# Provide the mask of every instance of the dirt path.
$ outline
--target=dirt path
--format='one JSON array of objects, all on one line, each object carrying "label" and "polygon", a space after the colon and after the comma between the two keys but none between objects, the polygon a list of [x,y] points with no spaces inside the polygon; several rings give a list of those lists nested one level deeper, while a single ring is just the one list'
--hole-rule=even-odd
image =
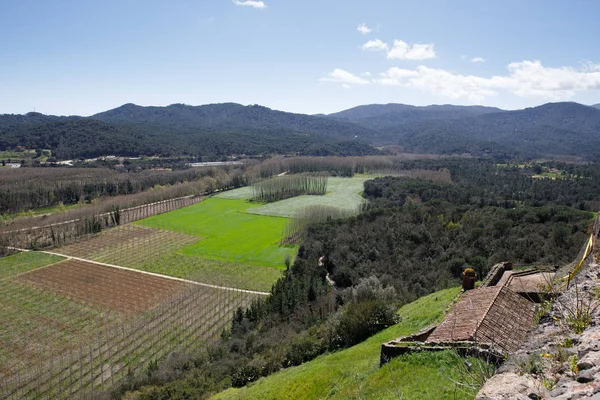
[{"label": "dirt path", "polygon": [[[242,293],[254,294],[258,295],[267,296],[271,293],[236,288],[216,285],[209,284],[186,279],[168,276],[151,272],[134,269],[106,263],[104,263],[87,259],[49,251],[38,251],[41,253],[63,257],[69,260],[75,260],[122,270],[135,272],[152,276],[163,278],[194,285]],[[32,250],[13,248],[14,250],[27,252]]]}]

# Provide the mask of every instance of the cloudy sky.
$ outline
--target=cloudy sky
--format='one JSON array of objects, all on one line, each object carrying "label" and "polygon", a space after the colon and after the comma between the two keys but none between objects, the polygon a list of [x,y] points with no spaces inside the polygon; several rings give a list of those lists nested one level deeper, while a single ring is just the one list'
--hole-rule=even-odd
[{"label": "cloudy sky", "polygon": [[600,23],[600,0],[376,0],[364,1],[342,0],[54,0],[0,0],[0,113],[23,113],[35,110],[42,113],[88,115],[131,102],[142,105],[199,104],[226,102],[263,105],[280,110],[307,113],[330,113],[361,104],[395,102],[419,105],[436,104],[483,104],[513,109],[565,100],[589,104],[600,103]]}]

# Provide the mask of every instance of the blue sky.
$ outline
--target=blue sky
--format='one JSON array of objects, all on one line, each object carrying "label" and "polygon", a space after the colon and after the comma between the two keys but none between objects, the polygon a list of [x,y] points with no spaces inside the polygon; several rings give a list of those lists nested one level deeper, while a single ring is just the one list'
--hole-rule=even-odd
[{"label": "blue sky", "polygon": [[330,113],[361,104],[395,102],[419,105],[436,104],[482,104],[512,109],[565,100],[587,104],[600,103],[599,0],[398,0],[394,1],[308,0],[171,0],[0,0],[0,113],[24,113],[34,110],[44,113],[89,115],[130,102],[141,105],[198,104],[225,102],[262,105],[281,110],[306,113]]}]

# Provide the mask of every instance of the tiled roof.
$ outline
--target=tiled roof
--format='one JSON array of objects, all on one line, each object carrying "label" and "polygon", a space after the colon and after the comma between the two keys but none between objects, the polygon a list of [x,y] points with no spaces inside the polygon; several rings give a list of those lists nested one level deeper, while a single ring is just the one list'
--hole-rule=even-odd
[{"label": "tiled roof", "polygon": [[446,317],[431,334],[426,342],[444,342],[473,340],[475,332],[480,322],[482,321],[490,306],[500,290],[500,287],[494,286],[476,289],[465,292],[461,298]]},{"label": "tiled roof", "polygon": [[431,334],[427,339],[426,343],[446,343],[456,341],[473,341],[494,346],[506,352],[514,351],[533,324],[535,310],[534,305],[504,286],[494,286],[481,288],[466,292],[443,321]]},{"label": "tiled roof", "polygon": [[477,342],[489,344],[498,347],[506,352],[512,352],[516,350],[521,343],[525,340],[527,333],[534,323],[535,309],[535,305],[521,296],[506,287],[502,287],[492,306],[491,306],[477,329],[474,337]]}]

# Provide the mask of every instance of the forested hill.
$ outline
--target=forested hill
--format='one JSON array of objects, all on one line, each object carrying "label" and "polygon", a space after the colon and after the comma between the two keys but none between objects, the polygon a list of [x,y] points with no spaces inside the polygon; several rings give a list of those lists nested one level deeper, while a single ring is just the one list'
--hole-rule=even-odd
[{"label": "forested hill", "polygon": [[600,103],[592,105],[592,107],[600,109]]},{"label": "forested hill", "polygon": [[471,154],[483,153],[515,155],[523,157],[541,157],[557,155],[565,155],[580,156],[587,160],[600,161],[600,110],[595,108],[575,103],[549,103],[542,106],[521,110],[487,114],[458,120],[438,121],[437,123],[415,124],[403,130],[403,141],[407,147],[417,150],[434,146],[437,152],[452,152],[465,147]]},{"label": "forested hill", "polygon": [[42,113],[31,112],[23,115],[15,114],[10,114],[0,115],[0,132],[4,132],[10,129],[24,125],[34,125],[52,122],[72,120],[82,118],[77,116],[67,117],[62,117],[40,114]]},{"label": "forested hill", "polygon": [[359,106],[346,110],[337,113],[329,114],[329,117],[341,120],[347,120],[365,127],[378,130],[395,127],[401,125],[405,125],[417,122],[440,120],[457,119],[505,111],[498,108],[479,106],[432,105],[428,106],[416,106],[392,103],[390,104],[375,104]]},{"label": "forested hill", "polygon": [[596,106],[587,106],[563,101],[515,111],[507,111],[492,107],[440,105],[423,107],[395,104],[361,106],[330,115],[308,115],[283,112],[256,105],[247,106],[231,103],[192,106],[177,104],[164,107],[145,107],[129,104],[86,118],[74,116],[61,117],[32,113],[24,115],[0,115],[0,151],[17,147],[52,149],[59,159],[84,158],[107,154],[124,155],[155,154],[168,156],[185,155],[214,158],[235,154],[255,155],[280,153],[308,155],[355,155],[378,154],[375,146],[400,145],[408,152],[455,154],[469,153],[473,155],[500,158],[539,158],[563,156],[575,156],[587,161],[600,161],[600,109]]},{"label": "forested hill", "polygon": [[39,113],[31,113],[24,115],[0,115],[0,150],[22,146],[28,148],[52,149],[59,159],[83,158],[109,154],[122,155],[154,154],[171,156],[182,155],[217,157],[235,154],[258,155],[262,154],[289,153],[309,155],[360,155],[377,154],[378,150],[368,144],[365,138],[375,133],[363,127],[350,123],[327,118],[281,112],[258,106],[245,106],[230,103],[195,107],[177,104],[166,107],[142,107],[130,104],[87,118],[47,116]]},{"label": "forested hill", "polygon": [[173,129],[187,130],[191,128],[230,129],[273,130],[318,134],[334,138],[347,140],[359,137],[367,139],[375,133],[369,129],[348,122],[315,116],[278,111],[258,105],[245,106],[234,103],[223,103],[194,106],[175,104],[164,107],[144,107],[131,104],[126,104],[118,108],[94,115],[91,118],[117,124],[147,124],[167,126]]},{"label": "forested hill", "polygon": [[535,157],[563,155],[580,156],[588,160],[600,161],[600,109],[571,102],[545,104],[541,106],[514,111],[507,111],[484,107],[433,106],[425,107],[416,107],[401,105],[376,105],[359,107],[334,114],[330,117],[337,118],[343,117],[356,123],[378,131],[373,143],[380,145],[391,144],[402,144],[408,151],[444,153],[470,153],[476,155]]}]

